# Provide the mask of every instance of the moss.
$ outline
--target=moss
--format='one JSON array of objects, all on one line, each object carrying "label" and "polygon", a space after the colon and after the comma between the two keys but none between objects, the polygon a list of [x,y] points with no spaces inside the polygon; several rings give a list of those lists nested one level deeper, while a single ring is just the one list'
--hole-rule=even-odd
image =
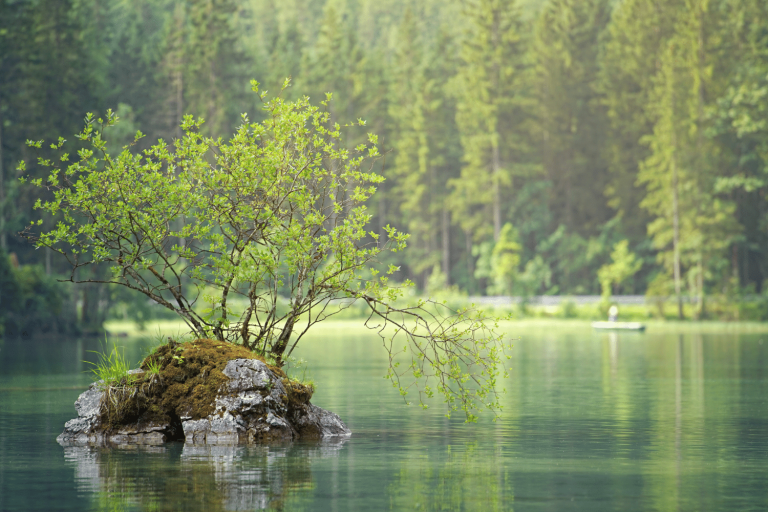
[{"label": "moss", "polygon": [[314,390],[312,386],[305,385],[297,381],[286,378],[281,378],[282,382],[286,390],[287,394],[286,401],[289,408],[296,408],[308,404],[313,394]]},{"label": "moss", "polygon": [[[287,394],[286,401],[289,408],[300,407],[308,403],[315,389],[288,378],[282,369],[268,363],[260,356],[239,345],[207,339],[200,339],[186,343],[171,342],[160,347],[142,362],[141,368],[145,372],[133,375],[133,381],[124,381],[108,389],[102,406],[102,423],[104,430],[114,430],[120,427],[136,423],[153,422],[174,423],[184,416],[196,420],[213,414],[215,407],[215,399],[229,379],[223,371],[229,361],[235,359],[260,359],[284,382]],[[159,367],[159,373],[149,373],[149,366]]]}]

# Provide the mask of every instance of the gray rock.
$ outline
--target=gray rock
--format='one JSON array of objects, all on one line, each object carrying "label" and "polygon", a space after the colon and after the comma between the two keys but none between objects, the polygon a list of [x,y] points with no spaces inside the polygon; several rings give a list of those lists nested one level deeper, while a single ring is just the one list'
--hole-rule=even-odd
[{"label": "gray rock", "polygon": [[287,391],[280,378],[271,371],[263,362],[253,359],[235,359],[228,362],[223,372],[230,380],[223,386],[215,400],[214,412],[205,418],[195,419],[182,413],[177,422],[146,421],[140,417],[137,422],[106,433],[101,428],[100,411],[104,393],[100,388],[100,383],[95,383],[79,397],[75,404],[78,417],[66,423],[64,431],[56,440],[64,446],[92,444],[145,445],[156,445],[175,439],[183,438],[187,444],[228,445],[273,440],[290,440],[300,438],[328,438],[350,436],[351,432],[337,415],[309,403],[287,403]]}]

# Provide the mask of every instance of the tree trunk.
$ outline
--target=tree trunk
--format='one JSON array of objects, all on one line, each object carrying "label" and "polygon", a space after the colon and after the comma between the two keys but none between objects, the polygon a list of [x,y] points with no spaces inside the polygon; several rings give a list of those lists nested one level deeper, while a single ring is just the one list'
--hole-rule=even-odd
[{"label": "tree trunk", "polygon": [[672,168],[672,185],[673,207],[673,234],[674,282],[676,299],[679,319],[683,319],[683,311],[681,291],[681,278],[680,259],[679,236],[679,214],[678,177],[677,168],[674,156],[673,155]]},{"label": "tree trunk", "polygon": [[[698,20],[698,67],[697,72],[698,76],[697,115],[697,153],[699,160],[699,171],[696,177],[701,177],[705,171],[704,138],[705,108],[705,92],[704,81],[705,55],[704,27],[703,12],[699,5]],[[704,244],[703,237],[699,237],[700,242],[698,265],[698,293],[697,317],[700,319],[704,318],[705,314],[704,266],[703,264],[704,254]],[[697,183],[697,192],[699,192],[699,200],[697,201],[698,219],[702,214],[701,209],[702,201],[700,196],[701,188],[700,183]]]},{"label": "tree trunk", "polygon": [[2,136],[3,132],[3,125],[2,108],[0,105],[0,247],[3,251],[7,250],[6,224],[5,213],[5,188],[4,179],[3,156],[3,140]]},{"label": "tree trunk", "polygon": [[671,64],[672,68],[668,86],[670,97],[670,116],[672,117],[671,128],[671,136],[672,152],[671,159],[672,181],[672,199],[673,243],[673,261],[674,283],[678,314],[678,319],[683,319],[683,309],[681,291],[681,262],[679,234],[679,201],[677,155],[677,142],[675,120],[676,103],[675,92],[674,48],[670,48],[670,56],[672,60]]},{"label": "tree trunk", "polygon": [[386,232],[384,228],[386,225],[385,218],[386,220],[386,208],[385,191],[381,190],[378,195],[379,195],[378,207],[379,233],[380,236],[383,240],[386,235]]},{"label": "tree trunk", "polygon": [[703,256],[700,257],[698,264],[698,280],[697,286],[699,290],[698,299],[697,315],[698,319],[704,319],[706,315],[705,295],[704,284],[704,273]]},{"label": "tree trunk", "polygon": [[87,283],[82,286],[82,292],[81,321],[83,327],[87,330],[91,327],[90,323],[91,323],[90,307],[89,286]]},{"label": "tree trunk", "polygon": [[450,214],[447,208],[444,206],[442,210],[442,262],[443,272],[446,278],[445,283],[446,286],[450,286]]},{"label": "tree trunk", "polygon": [[181,124],[183,117],[183,74],[181,70],[181,62],[177,62],[178,68],[175,73],[176,91],[176,102],[175,123],[174,127],[177,139],[181,139],[183,135]]},{"label": "tree trunk", "polygon": [[492,146],[492,158],[493,202],[493,214],[494,236],[494,241],[499,241],[501,226],[500,183],[499,185],[501,168],[499,150],[497,137],[494,136],[494,140]]},{"label": "tree trunk", "polygon": [[474,292],[475,287],[474,268],[474,263],[472,257],[472,250],[471,234],[466,229],[464,232],[465,236],[466,248],[467,265],[468,277],[468,286],[470,294]]}]

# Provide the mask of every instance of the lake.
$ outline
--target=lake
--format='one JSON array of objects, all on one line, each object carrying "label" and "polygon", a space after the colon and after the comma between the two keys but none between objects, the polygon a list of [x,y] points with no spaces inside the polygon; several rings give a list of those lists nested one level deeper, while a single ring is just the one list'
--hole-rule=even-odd
[{"label": "lake", "polygon": [[[94,360],[100,343],[93,339],[9,339],[0,341],[0,511],[264,510],[373,511],[382,510],[649,511],[768,511],[768,334],[738,329],[711,330],[699,325],[672,328],[653,324],[646,333],[598,334],[582,323],[505,324],[514,341],[502,419],[494,424],[486,414],[478,424],[465,425],[460,417],[445,418],[440,402],[425,412],[415,405],[407,406],[385,378],[386,357],[379,340],[353,322],[321,326],[298,355],[310,361],[310,375],[319,386],[312,402],[339,414],[354,433],[350,439],[327,442],[301,442],[256,446],[187,447],[182,443],[131,449],[63,448],[54,441],[65,421],[75,416],[73,403],[91,380],[85,359]],[[148,338],[115,338],[134,363],[153,342]]]}]

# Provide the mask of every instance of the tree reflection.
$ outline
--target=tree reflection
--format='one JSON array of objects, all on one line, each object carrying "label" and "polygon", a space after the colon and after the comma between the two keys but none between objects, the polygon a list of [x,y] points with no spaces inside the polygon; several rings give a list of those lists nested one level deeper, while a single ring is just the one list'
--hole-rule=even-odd
[{"label": "tree reflection", "polygon": [[509,468],[505,468],[501,454],[478,449],[477,443],[462,443],[458,446],[446,446],[446,454],[440,454],[439,461],[431,460],[430,455],[424,455],[422,459],[410,458],[407,463],[402,465],[395,479],[389,487],[391,510],[448,510],[511,511],[514,499],[514,492]]}]

